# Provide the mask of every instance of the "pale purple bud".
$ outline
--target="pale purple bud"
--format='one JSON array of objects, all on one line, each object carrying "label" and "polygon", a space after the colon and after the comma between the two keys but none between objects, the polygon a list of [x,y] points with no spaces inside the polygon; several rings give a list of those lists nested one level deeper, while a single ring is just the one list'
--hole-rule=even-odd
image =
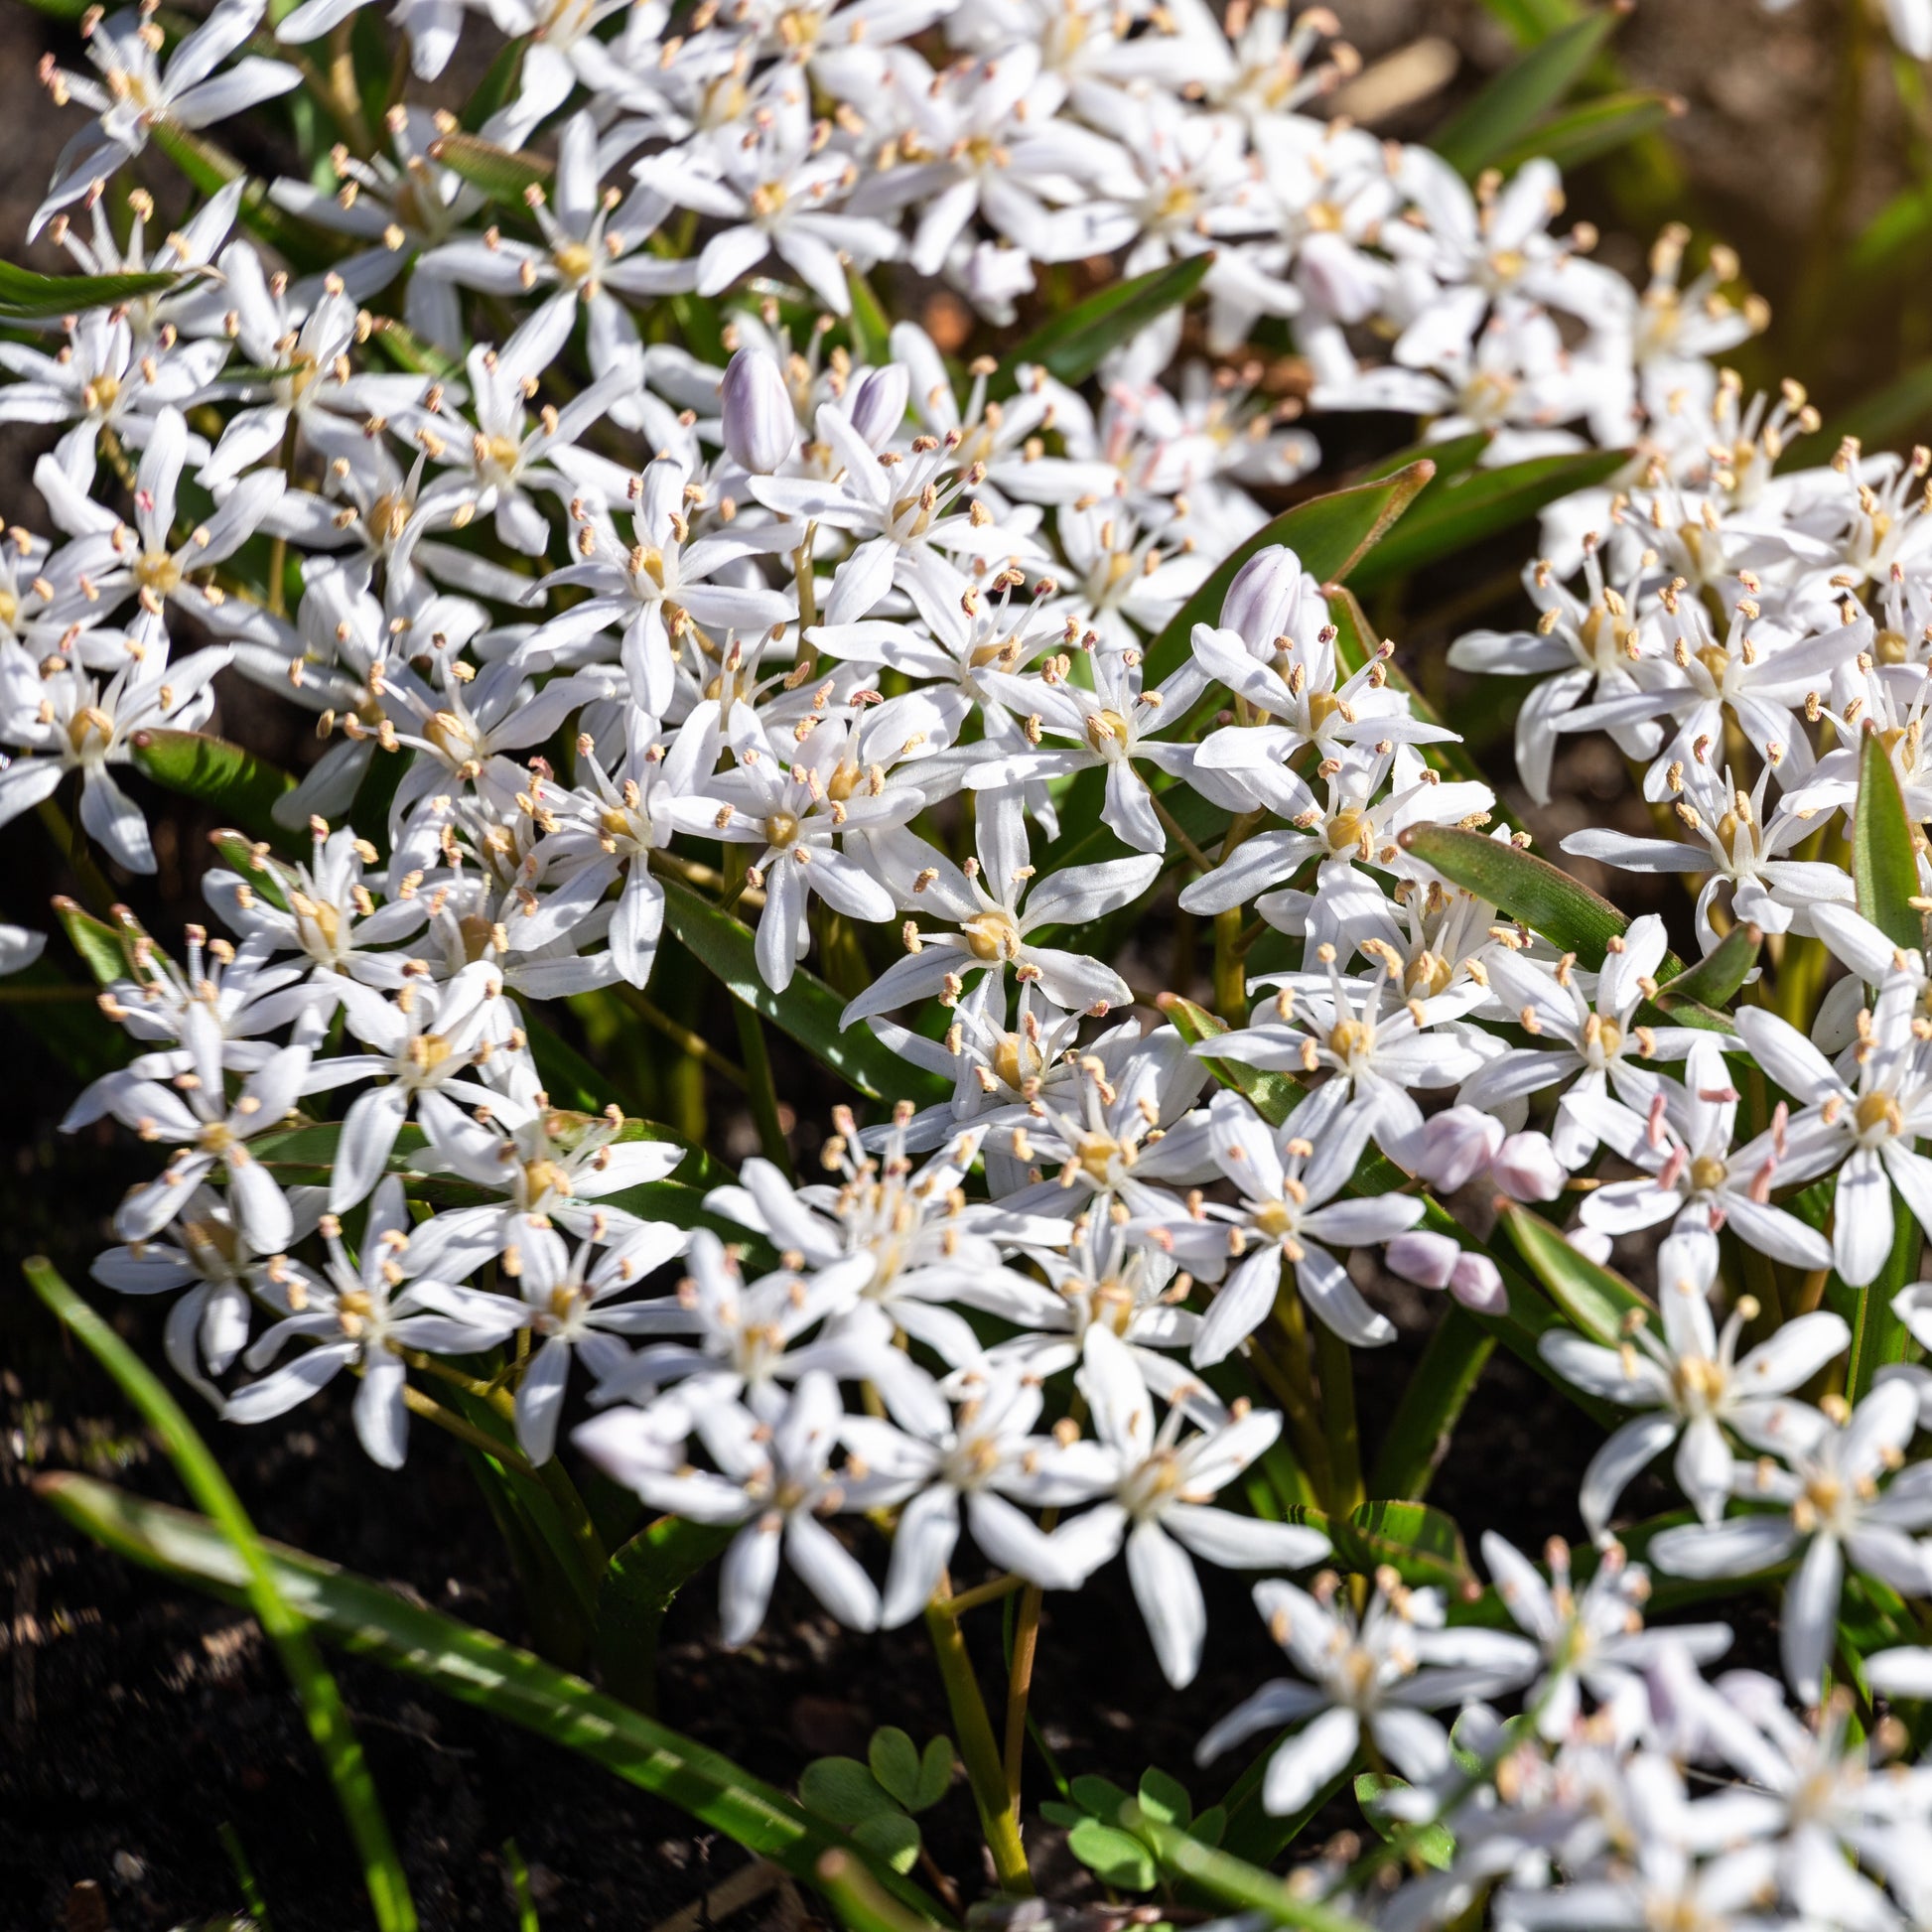
[{"label": "pale purple bud", "polygon": [[1433,1187],[1451,1193],[1489,1166],[1504,1144],[1504,1129],[1493,1117],[1471,1106],[1454,1106],[1428,1119],[1423,1130],[1422,1151],[1415,1172]]},{"label": "pale purple bud", "polygon": [[909,392],[909,370],[900,362],[867,370],[854,386],[848,414],[853,427],[875,454],[884,451],[904,422]]},{"label": "pale purple bud", "polygon": [[1612,1248],[1611,1238],[1603,1231],[1581,1224],[1566,1232],[1565,1239],[1575,1250],[1599,1266],[1608,1266]]},{"label": "pale purple bud", "polygon": [[786,383],[775,359],[749,345],[735,352],[721,384],[723,441],[729,454],[751,475],[769,475],[778,470],[790,454],[798,435],[797,419]]},{"label": "pale purple bud", "polygon": [[1221,627],[1236,630],[1252,651],[1265,656],[1272,656],[1274,638],[1292,633],[1308,578],[1296,553],[1285,545],[1273,545],[1259,551],[1239,570],[1225,597],[1220,618]]},{"label": "pale purple bud", "polygon": [[1391,1272],[1422,1287],[1438,1290],[1449,1287],[1461,1250],[1457,1242],[1446,1234],[1424,1229],[1416,1229],[1402,1233],[1388,1242],[1385,1252],[1386,1263]]},{"label": "pale purple bud", "polygon": [[1507,1312],[1508,1297],[1497,1267],[1487,1255],[1460,1251],[1448,1284],[1450,1293],[1458,1304],[1475,1311],[1490,1314]]},{"label": "pale purple bud", "polygon": [[1522,1132],[1507,1138],[1492,1160],[1491,1175],[1499,1189],[1518,1202],[1555,1200],[1563,1192],[1568,1176],[1547,1136],[1537,1132]]}]

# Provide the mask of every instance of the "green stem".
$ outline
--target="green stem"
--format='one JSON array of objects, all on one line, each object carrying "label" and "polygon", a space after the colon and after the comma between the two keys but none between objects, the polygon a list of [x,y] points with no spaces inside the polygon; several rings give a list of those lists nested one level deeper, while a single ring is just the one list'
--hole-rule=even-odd
[{"label": "green stem", "polygon": [[747,1093],[763,1154],[788,1179],[792,1177],[791,1156],[780,1117],[768,1047],[761,1019],[752,1007],[734,998],[733,1008],[747,1079]]},{"label": "green stem", "polygon": [[95,913],[105,915],[111,912],[115,895],[76,827],[69,821],[54,797],[41,799],[37,809],[58,850],[73,872],[82,896]]},{"label": "green stem", "polygon": [[986,1840],[1001,1889],[1018,1896],[1033,1896],[1034,1887],[1023,1848],[1017,1814],[1009,1798],[1003,1761],[960,1624],[948,1605],[949,1587],[944,1582],[924,1615]]},{"label": "green stem", "polygon": [[1273,1316],[1284,1342],[1279,1350],[1264,1345],[1257,1353],[1265,1378],[1283,1406],[1296,1442],[1298,1455],[1323,1506],[1330,1506],[1333,1485],[1331,1463],[1308,1363],[1310,1342],[1306,1314],[1290,1264],[1284,1263],[1284,1278],[1277,1294]]},{"label": "green stem", "polygon": [[1320,1390],[1322,1425],[1331,1467],[1330,1510],[1337,1515],[1349,1513],[1365,1500],[1354,1385],[1354,1365],[1351,1347],[1323,1321],[1313,1323],[1313,1337]]}]

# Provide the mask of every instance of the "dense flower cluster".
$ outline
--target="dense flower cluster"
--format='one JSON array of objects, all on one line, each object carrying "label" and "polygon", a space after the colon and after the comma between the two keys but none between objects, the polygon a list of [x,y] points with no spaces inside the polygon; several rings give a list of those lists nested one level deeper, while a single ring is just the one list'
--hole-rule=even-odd
[{"label": "dense flower cluster", "polygon": [[[0,345],[0,419],[59,428],[34,477],[53,531],[11,529],[0,577],[0,822],[77,782],[84,834],[129,873],[157,864],[125,772],[155,736],[207,726],[228,671],[313,713],[327,748],[272,813],[305,861],[229,836],[179,959],[142,934],[101,1002],[136,1050],[74,1101],[69,1129],[111,1116],[167,1157],[121,1204],[99,1282],[171,1302],[168,1358],[232,1423],[265,1423],[347,1378],[369,1457],[402,1466],[413,1394],[500,1349],[522,1454],[549,1464],[573,1384],[593,1408],[568,1440],[653,1509],[731,1531],[720,1582],[726,1641],[759,1630],[782,1563],[855,1629],[911,1620],[966,1558],[1044,1590],[1075,1590],[1119,1553],[1166,1676],[1193,1680],[1207,1629],[1196,1564],[1302,1575],[1340,1555],[1335,1529],[1255,1512],[1253,1475],[1309,1428],[1305,1323],[1357,1350],[1392,1342],[1382,1270],[1505,1326],[1522,1313],[1488,1243],[1497,1208],[1582,1197],[1569,1252],[1656,1271],[1616,1333],[1546,1324],[1541,1360],[1603,1411],[1627,1409],[1583,1483],[1589,1579],[1482,1542],[1508,1632],[1389,1571],[1360,1598],[1332,1572],[1255,1591],[1295,1670],[1213,1728],[1202,1754],[1290,1725],[1265,1774],[1268,1809],[1301,1813],[1366,1750],[1404,1775],[1389,1818],[1449,1827],[1453,1859],[1388,1892],[1350,1865],[1300,1875],[1375,1924],[1448,1925],[1488,1889],[1499,1925],[1895,1925],[1931,1915],[1932,1785],[1829,1691],[1842,1598],[1932,1599],[1932,1462],[1911,1458],[1932,1376],[1895,1362],[1857,1401],[1806,1399],[1854,1340],[1838,1312],[1762,1305],[1764,1281],[1877,1283],[1911,1218],[1932,1234],[1932,956],[1882,928],[1844,862],[1875,742],[1916,825],[1932,811],[1921,712],[1932,689],[1932,454],[1779,465],[1817,420],[1800,391],[1753,399],[1715,360],[1762,321],[1724,257],[1686,285],[1673,229],[1641,291],[1592,261],[1547,161],[1479,180],[1314,111],[1356,65],[1325,9],[860,0],[841,6],[488,8],[524,59],[478,135],[416,104],[265,206],[342,245],[325,273],[277,257],[239,176],[160,239],[124,166],[291,88],[357,0],[305,0],[269,35],[252,0],[224,0],[173,48],[152,9],[86,22],[93,76],[48,68],[55,98],[89,108],[39,216],[86,273],[164,272],[165,287],[68,317],[52,351]],[[1353,607],[1263,532],[1266,493],[1314,467],[1314,440],[1234,350],[1282,323],[1310,368],[1310,407],[1416,416],[1434,443],[1483,433],[1483,464],[1628,446],[1620,474],[1547,511],[1531,629],[1461,636],[1453,667],[1530,682],[1515,731],[1520,783],[1547,803],[1566,738],[1607,733],[1669,837],[1587,829],[1564,850],[1616,868],[1693,875],[1703,952],[1768,934],[1778,1000],[1729,1007],[1746,972],[1676,997],[1664,918],[1625,920],[1590,965],[1433,861],[1447,832],[1515,863],[1527,838]],[[556,1105],[543,1071],[544,1002],[650,981],[687,905],[755,934],[736,992],[784,1001],[807,966],[863,968],[838,1021],[892,1108],[867,1127],[843,1111],[804,1185],[766,1150],[729,1179],[658,1129]],[[1182,355],[1178,308],[1116,346],[1089,383],[1026,356],[959,367],[920,324],[865,325],[882,264],[944,280],[987,324],[1096,255],[1130,275],[1204,255],[1205,359]],[[1785,1684],[1702,1673],[1731,1642],[1724,1624],[1643,1626],[1652,1571],[1665,1580],[1781,1579]],[[1130,923],[1157,901],[1211,926],[1241,1005],[1228,1030],[1152,982]],[[1628,1484],[1664,1454],[1691,1511],[1629,1560],[1611,1530]],[[392,15],[426,79],[447,66],[466,10],[407,0]],[[1906,1641],[1862,1660],[1866,1693],[1932,1692],[1931,1654]],[[1932,1348],[1932,1283],[1896,1295],[1897,1321]],[[1814,1010],[1794,969],[1800,941],[1840,972]],[[477,155],[529,170],[517,195],[479,186]],[[1285,1407],[1257,1406],[1228,1372],[1249,1363]],[[0,969],[30,963],[36,935],[3,929]],[[711,303],[716,342],[659,325]],[[857,930],[900,942],[875,971]]]}]

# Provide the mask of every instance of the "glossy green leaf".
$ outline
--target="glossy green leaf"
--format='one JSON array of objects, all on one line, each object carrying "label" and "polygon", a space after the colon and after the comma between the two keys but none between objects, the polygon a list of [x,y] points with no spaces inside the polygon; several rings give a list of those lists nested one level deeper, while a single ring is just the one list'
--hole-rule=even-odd
[{"label": "glossy green leaf", "polygon": [[1365,1502],[1342,1520],[1330,1520],[1329,1531],[1338,1558],[1349,1568],[1370,1576],[1384,1566],[1393,1567],[1407,1585],[1441,1587],[1453,1598],[1473,1587],[1473,1576],[1459,1527],[1447,1514],[1423,1502],[1391,1499]]},{"label": "glossy green leaf", "polygon": [[1526,136],[1541,118],[1562,102],[1608,41],[1622,17],[1616,9],[1606,8],[1554,31],[1494,77],[1430,140],[1437,153],[1466,178],[1473,179]]},{"label": "glossy green leaf", "polygon": [[1121,1891],[1151,1891],[1159,1880],[1159,1869],[1152,1852],[1140,1839],[1120,1829],[1087,1816],[1069,1830],[1067,1845],[1072,1854],[1106,1884]]},{"label": "glossy green leaf", "polygon": [[286,866],[276,862],[266,842],[250,840],[238,830],[223,827],[210,834],[210,841],[228,869],[240,876],[254,893],[278,910],[288,910],[288,895],[294,885],[294,875]]},{"label": "glossy green leaf", "polygon": [[1495,165],[1508,173],[1532,158],[1547,158],[1567,173],[1658,132],[1682,115],[1685,105],[1679,98],[1648,90],[1620,90],[1575,106],[1545,121],[1496,157]]},{"label": "glossy green leaf", "polygon": [[1438,484],[1468,475],[1493,441],[1492,433],[1484,429],[1437,442],[1411,444],[1378,461],[1363,472],[1356,482],[1380,481],[1392,477],[1417,462],[1426,461],[1433,465]]},{"label": "glossy green leaf", "polygon": [[942,1098],[948,1091],[934,1076],[898,1057],[862,1024],[842,1032],[839,1021],[845,1003],[828,987],[801,966],[783,994],[773,994],[758,973],[752,930],[675,880],[665,880],[667,928],[734,996],[803,1045],[827,1067],[869,1098],[891,1100],[909,1096],[922,1104]]},{"label": "glossy green leaf", "polygon": [[1715,950],[1698,963],[1659,985],[1655,1005],[1668,1012],[1686,1004],[1711,1009],[1724,1009],[1737,993],[1756,964],[1763,934],[1755,925],[1735,924]]},{"label": "glossy green leaf", "polygon": [[1360,593],[1372,592],[1423,567],[1459,555],[1470,547],[1526,523],[1549,503],[1605,481],[1628,465],[1629,452],[1588,452],[1532,459],[1497,469],[1484,470],[1425,492],[1403,519],[1351,572],[1351,584]]},{"label": "glossy green leaf", "polygon": [[[212,1454],[168,1390],[100,1315],[76,1295],[45,1259],[35,1258],[25,1264],[26,1277],[47,1307],[105,1368],[160,1441],[190,1496],[207,1513],[169,1512],[195,1525],[204,1546],[222,1569],[232,1595],[251,1608],[289,1673],[357,1852],[380,1932],[416,1932],[419,1921],[376,1790],[335,1680],[317,1650],[307,1621],[287,1590],[283,1575]],[[65,1505],[50,1484],[83,1484],[78,1476],[44,1476],[37,1487],[83,1529],[111,1547],[123,1547],[116,1536]],[[91,1485],[109,1505],[126,1500],[106,1485]]]},{"label": "glossy green leaf", "polygon": [[547,192],[555,165],[544,156],[522,150],[512,151],[470,132],[461,131],[438,137],[429,146],[428,155],[501,205],[523,207],[528,189],[535,188]]},{"label": "glossy green leaf", "polygon": [[[1388,1840],[1392,1834],[1391,1820],[1376,1801],[1392,1791],[1411,1789],[1408,1781],[1388,1773],[1372,1772],[1359,1774],[1354,1781],[1354,1794],[1364,1816],[1383,1839]],[[1406,1842],[1417,1858],[1433,1868],[1446,1871],[1452,1864],[1455,1855],[1455,1840],[1449,1829],[1439,1821],[1409,1833]]]},{"label": "glossy green leaf", "polygon": [[71,898],[60,897],[54,899],[53,908],[65,933],[97,984],[103,987],[128,976],[130,963],[120,936],[113,927],[87,913]]},{"label": "glossy green leaf", "polygon": [[155,782],[172,791],[217,806],[243,829],[280,843],[292,836],[272,818],[272,807],[297,781],[272,762],[224,739],[198,733],[168,730],[138,731],[129,742],[136,767]]},{"label": "glossy green leaf", "polygon": [[[834,1829],[725,1757],[655,1722],[514,1645],[416,1603],[364,1578],[273,1543],[262,1545],[276,1586],[293,1611],[330,1641],[453,1695],[599,1762],[628,1783],[668,1799],[692,1817],[801,1878],[812,1880],[815,1859],[849,1844]],[[222,1596],[236,1598],[245,1593],[247,1569],[213,1524],[191,1512],[147,1501],[80,1475],[59,1474],[40,1477],[35,1488],[70,1521],[118,1553]],[[941,1916],[921,1891],[885,1867],[874,1871],[899,1899],[934,1918]]]},{"label": "glossy green leaf", "polygon": [[1618,1275],[1594,1262],[1569,1243],[1558,1229],[1525,1207],[1511,1203],[1502,1215],[1522,1259],[1574,1325],[1588,1338],[1613,1348],[1627,1338],[1626,1320],[1637,1317],[1655,1326],[1656,1311],[1648,1301]]},{"label": "glossy green leaf", "polygon": [[989,383],[989,393],[999,398],[1013,394],[1018,385],[1018,371],[1029,365],[1041,366],[1062,383],[1077,385],[1093,373],[1108,353],[1134,339],[1169,310],[1184,303],[1200,285],[1212,264],[1212,254],[1201,252],[1121,282],[1112,283],[1045,322],[1005,357]]},{"label": "glossy green leaf", "polygon": [[1921,908],[1913,902],[1921,895],[1914,832],[1884,740],[1876,732],[1867,731],[1862,745],[1859,790],[1852,825],[1852,862],[1859,911],[1897,945],[1916,954],[1926,942]]},{"label": "glossy green leaf", "polygon": [[1353,575],[1436,475],[1433,463],[1422,459],[1387,479],[1360,483],[1310,499],[1280,514],[1238,546],[1205,581],[1147,647],[1147,680],[1153,685],[1187,659],[1196,623],[1217,624],[1230,585],[1251,556],[1266,548],[1283,544],[1296,552],[1304,568],[1326,585]]},{"label": "glossy green leaf", "polygon": [[[1401,835],[1400,843],[1411,855],[1566,951],[1572,952],[1592,971],[1601,967],[1609,940],[1626,932],[1629,921],[1615,906],[1555,866],[1516,845],[1455,827],[1418,826]],[[1667,954],[1660,968],[1667,978],[1683,972],[1682,963]]]},{"label": "glossy green leaf", "polygon": [[613,1554],[598,1590],[595,1644],[604,1682],[613,1693],[641,1711],[654,1712],[657,1652],[663,1618],[679,1591],[730,1543],[737,1526],[700,1523],[669,1515],[653,1521]]},{"label": "glossy green leaf", "polygon": [[132,273],[86,276],[49,276],[0,261],[0,321],[55,319],[92,309],[109,308],[144,297],[164,294],[186,280],[180,273]]}]

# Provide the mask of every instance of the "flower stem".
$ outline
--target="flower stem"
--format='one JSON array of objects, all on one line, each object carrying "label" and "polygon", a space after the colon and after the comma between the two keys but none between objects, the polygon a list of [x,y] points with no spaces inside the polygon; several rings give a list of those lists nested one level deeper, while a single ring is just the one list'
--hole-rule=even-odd
[{"label": "flower stem", "polygon": [[985,1837],[1002,1890],[1021,1896],[1032,1896],[1034,1888],[1021,1840],[1017,1808],[1009,1797],[1002,1758],[959,1621],[951,1609],[949,1583],[942,1577],[940,1587],[924,1614]]},{"label": "flower stem", "polygon": [[1036,1586],[1029,1585],[1022,1596],[1015,1623],[1007,1702],[1004,1767],[1008,1805],[1017,1819],[1020,1804],[1029,1700],[1037,1646],[1039,1618],[1043,1591]]},{"label": "flower stem", "polygon": [[1330,1510],[1342,1515],[1358,1507],[1365,1499],[1361,1462],[1359,1428],[1355,1398],[1353,1357],[1349,1344],[1319,1320],[1312,1329],[1320,1387],[1322,1422],[1331,1470]]}]

